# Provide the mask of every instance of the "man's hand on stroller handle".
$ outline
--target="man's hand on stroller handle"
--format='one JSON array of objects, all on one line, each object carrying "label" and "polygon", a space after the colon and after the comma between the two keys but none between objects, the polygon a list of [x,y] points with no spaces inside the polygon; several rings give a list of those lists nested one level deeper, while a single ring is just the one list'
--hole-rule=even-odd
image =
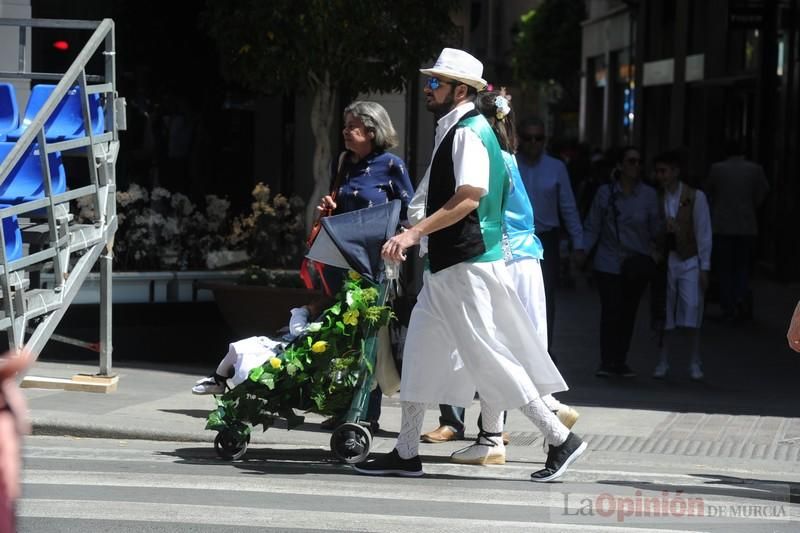
[{"label": "man's hand on stroller handle", "polygon": [[410,247],[419,243],[421,235],[419,231],[414,228],[402,231],[388,240],[384,245],[382,249],[382,255],[385,259],[398,262],[406,260],[405,250]]}]

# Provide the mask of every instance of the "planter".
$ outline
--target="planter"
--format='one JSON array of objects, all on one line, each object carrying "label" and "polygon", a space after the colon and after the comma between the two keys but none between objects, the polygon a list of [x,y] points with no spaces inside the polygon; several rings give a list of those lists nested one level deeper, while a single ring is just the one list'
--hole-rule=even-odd
[{"label": "planter", "polygon": [[211,290],[221,314],[238,339],[259,335],[272,335],[280,329],[288,325],[291,309],[304,305],[321,296],[320,291],[292,288],[277,288],[258,286],[239,285],[232,283],[201,283],[200,288]]}]

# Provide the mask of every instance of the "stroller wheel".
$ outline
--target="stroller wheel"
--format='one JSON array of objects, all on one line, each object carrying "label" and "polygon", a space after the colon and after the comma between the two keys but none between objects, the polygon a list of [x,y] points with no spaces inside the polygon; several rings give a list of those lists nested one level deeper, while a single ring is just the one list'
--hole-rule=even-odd
[{"label": "stroller wheel", "polygon": [[356,423],[345,423],[338,426],[334,431],[331,437],[330,443],[330,447],[335,456],[347,463],[352,464],[363,462],[369,454],[372,438],[368,429]]},{"label": "stroller wheel", "polygon": [[214,447],[216,452],[220,458],[228,460],[239,460],[246,452],[250,438],[249,434],[243,441],[238,433],[229,429],[224,429],[217,434],[214,443]]}]

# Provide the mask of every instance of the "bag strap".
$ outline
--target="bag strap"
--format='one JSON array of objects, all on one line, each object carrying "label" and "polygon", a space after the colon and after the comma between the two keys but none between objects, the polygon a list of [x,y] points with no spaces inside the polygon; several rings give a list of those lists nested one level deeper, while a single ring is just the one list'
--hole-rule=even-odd
[{"label": "bag strap", "polygon": [[[331,188],[329,194],[335,202],[335,200],[339,188],[344,177],[344,161],[348,151],[344,151],[340,153],[338,161],[337,172],[331,184]],[[321,217],[332,215],[332,209],[326,209],[322,211],[319,211],[312,225],[312,228],[306,241],[307,247],[311,247],[319,231]]]},{"label": "bag strap", "polygon": [[616,204],[617,194],[615,188],[616,183],[613,182],[609,184],[610,190],[608,208],[612,209],[612,213],[617,241],[620,252],[622,252],[625,248],[621,242],[619,226],[618,221],[618,210]]},{"label": "bag strap", "polygon": [[330,195],[334,201],[338,193],[338,190],[344,178],[344,161],[348,151],[342,151],[339,156],[337,168],[337,172],[331,185]]},{"label": "bag strap", "polygon": [[618,211],[616,205],[616,199],[617,197],[615,187],[616,183],[613,182],[609,184],[609,197],[607,209],[611,209],[613,218],[617,241],[621,249],[622,246],[618,222]]},{"label": "bag strap", "polygon": [[[300,270],[300,277],[307,289],[315,289],[310,270],[315,270],[320,278],[323,289],[326,295],[332,296],[331,291],[328,285],[323,272],[323,265],[312,261],[310,261],[307,257],[302,259]],[[337,171],[331,186],[330,196],[335,200],[339,187],[344,177],[344,161],[348,151],[342,151],[339,156]],[[319,212],[313,223],[309,235],[306,240],[307,247],[310,248],[315,240],[321,228],[321,221],[322,217],[332,215],[332,209],[328,209]]]}]

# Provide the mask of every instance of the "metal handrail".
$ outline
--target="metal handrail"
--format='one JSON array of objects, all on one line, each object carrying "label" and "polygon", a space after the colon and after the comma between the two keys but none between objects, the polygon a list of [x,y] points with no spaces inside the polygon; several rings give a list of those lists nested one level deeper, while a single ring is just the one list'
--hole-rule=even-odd
[{"label": "metal handrail", "polygon": [[0,26],[31,27],[50,28],[73,29],[83,29],[88,30],[97,28],[103,21],[93,21],[70,19],[30,19],[4,18],[0,20]]},{"label": "metal handrail", "polygon": [[[74,85],[92,57],[114,28],[114,22],[110,19],[104,19],[99,25],[46,101],[14,146],[0,166],[0,184],[2,184],[33,142],[39,132],[66,94]],[[66,26],[44,26],[33,24],[35,22],[42,24],[41,20],[33,19],[29,21],[21,20],[20,23],[26,26],[39,27],[68,27]],[[19,20],[21,19],[6,19],[0,21],[0,25],[8,25],[9,20]],[[84,128],[88,133],[93,125],[87,123]],[[106,50],[106,53],[114,53],[114,50]],[[106,83],[111,82],[107,78]],[[86,93],[82,96],[86,99]]]},{"label": "metal handrail", "polygon": [[[44,197],[0,209],[0,221],[5,217],[44,209],[47,221],[41,234],[50,244],[43,249],[29,252],[22,257],[10,262],[5,252],[5,237],[0,223],[0,288],[3,292],[2,307],[5,314],[0,321],[0,328],[8,332],[9,344],[19,347],[23,344],[36,356],[50,337],[92,266],[99,260],[101,268],[100,373],[108,376],[111,370],[111,245],[117,227],[114,178],[116,158],[119,148],[118,137],[114,22],[110,18],[99,21],[24,19],[0,19],[0,26],[17,26],[20,32],[19,69],[15,72],[0,72],[0,77],[36,79],[41,76],[60,80],[0,165],[0,185],[6,180],[15,167],[36,142],[38,148],[44,188]],[[65,74],[37,73],[26,71],[26,53],[28,28],[59,28],[94,31]],[[53,193],[49,153],[68,150],[84,150],[88,161],[90,185],[60,193]],[[47,143],[45,125],[69,91],[78,86],[84,135],[71,140]],[[42,304],[27,309],[25,286],[12,295],[11,279],[20,270],[45,262],[53,262],[56,284],[47,302],[41,294],[35,294],[33,299]],[[64,204],[79,197],[93,197],[97,216],[93,233],[84,235],[81,242],[74,242],[67,226],[69,218],[65,216]],[[104,94],[104,132],[95,135],[89,104],[90,94]],[[86,68],[97,52],[102,50],[105,65],[103,76],[87,75]],[[28,321],[39,317],[30,338],[24,339]],[[70,260],[74,256],[77,260],[70,270]],[[88,86],[88,81],[100,83]]]}]

